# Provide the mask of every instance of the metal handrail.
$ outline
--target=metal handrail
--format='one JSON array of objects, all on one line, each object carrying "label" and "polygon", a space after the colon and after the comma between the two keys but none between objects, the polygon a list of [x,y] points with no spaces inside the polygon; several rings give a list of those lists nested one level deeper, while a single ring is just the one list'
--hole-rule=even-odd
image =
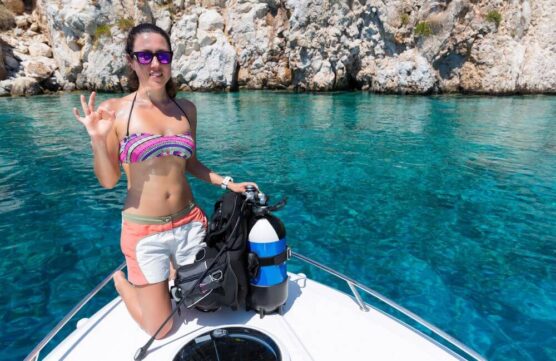
[{"label": "metal handrail", "polygon": [[334,270],[329,267],[296,252],[292,252],[292,256],[312,265],[346,282],[352,291],[357,302],[363,311],[368,311],[368,307],[363,302],[359,294],[354,287],[356,287],[362,290],[371,296],[379,300],[403,314],[440,337],[453,346],[470,356],[479,361],[486,361],[485,358],[459,341],[402,306],[398,304],[379,293],[343,274]]},{"label": "metal handrail", "polygon": [[70,319],[74,317],[76,313],[98,293],[112,278],[114,274],[122,270],[126,265],[127,264],[124,262],[114,270],[75,306],[49,333],[31,352],[23,361],[38,361],[39,353],[54,336],[61,330]]}]

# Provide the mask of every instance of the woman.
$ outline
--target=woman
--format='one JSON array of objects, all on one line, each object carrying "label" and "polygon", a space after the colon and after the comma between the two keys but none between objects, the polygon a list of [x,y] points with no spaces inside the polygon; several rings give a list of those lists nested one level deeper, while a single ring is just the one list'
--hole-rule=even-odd
[{"label": "woman", "polygon": [[[131,315],[146,332],[153,335],[171,311],[171,304],[168,293],[168,280],[170,272],[170,262],[174,266],[192,263],[198,250],[202,247],[208,221],[203,212],[194,204],[191,189],[184,175],[187,171],[197,178],[236,192],[243,192],[251,182],[236,183],[229,177],[223,177],[211,171],[197,159],[195,151],[196,137],[196,109],[193,103],[184,99],[175,100],[175,87],[171,78],[171,66],[172,54],[169,36],[160,28],[151,24],[141,24],[130,30],[126,45],[127,59],[132,70],[129,84],[138,83],[137,91],[129,95],[104,101],[95,111],[95,91],[91,94],[88,103],[82,94],[80,99],[85,116],[81,117],[77,109],[73,109],[74,116],[85,126],[90,137],[94,156],[94,171],[101,185],[106,188],[113,188],[121,177],[119,162],[127,175],[127,195],[122,214],[121,248],[126,258],[129,282],[121,271],[114,276],[115,286]],[[170,321],[157,337],[162,338],[173,328]]]}]

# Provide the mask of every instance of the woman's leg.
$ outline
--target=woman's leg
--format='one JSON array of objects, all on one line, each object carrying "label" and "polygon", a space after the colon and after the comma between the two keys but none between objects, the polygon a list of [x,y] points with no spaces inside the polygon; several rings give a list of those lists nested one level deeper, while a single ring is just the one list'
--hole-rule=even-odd
[{"label": "woman's leg", "polygon": [[113,277],[115,287],[118,293],[124,302],[125,305],[133,319],[139,324],[141,325],[142,318],[142,314],[141,309],[139,304],[135,287],[127,281],[123,272],[119,270]]},{"label": "woman's leg", "polygon": [[[126,258],[129,282],[122,271],[114,275],[115,286],[133,319],[150,335],[154,334],[170,314],[172,310],[168,287],[168,278],[176,271],[171,269],[171,263],[168,256],[170,254],[174,263],[179,256],[181,264],[192,263],[205,235],[207,222],[203,212],[193,205],[188,205],[184,210],[184,214],[168,222],[167,217],[145,217],[123,214],[121,238],[121,245],[122,251]],[[170,332],[173,323],[170,319],[156,338],[161,339]]]},{"label": "woman's leg", "polygon": [[[134,286],[127,281],[123,272],[119,272],[114,275],[115,286],[132,317],[140,326],[145,331],[152,336],[158,329],[170,314],[172,310],[171,303],[168,292],[168,280],[162,282],[140,286]],[[173,322],[171,318],[166,324],[156,337],[157,340],[163,338],[168,334],[172,328]]]}]

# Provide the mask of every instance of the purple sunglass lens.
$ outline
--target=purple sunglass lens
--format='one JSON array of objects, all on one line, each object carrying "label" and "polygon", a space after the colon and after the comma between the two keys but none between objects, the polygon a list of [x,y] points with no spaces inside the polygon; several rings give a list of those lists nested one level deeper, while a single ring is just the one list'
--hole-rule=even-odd
[{"label": "purple sunglass lens", "polygon": [[162,64],[168,64],[171,62],[172,58],[172,54],[171,52],[163,51],[159,51],[161,52],[157,52],[156,54],[158,61]]},{"label": "purple sunglass lens", "polygon": [[148,64],[152,61],[153,57],[153,53],[151,52],[135,52],[136,57],[139,63],[142,64]]}]

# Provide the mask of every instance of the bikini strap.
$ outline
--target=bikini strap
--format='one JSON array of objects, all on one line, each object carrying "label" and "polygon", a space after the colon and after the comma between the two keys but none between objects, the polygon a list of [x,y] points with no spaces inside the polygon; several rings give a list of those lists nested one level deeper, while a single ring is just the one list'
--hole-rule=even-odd
[{"label": "bikini strap", "polygon": [[174,98],[171,98],[172,100],[176,105],[182,112],[184,114],[188,121],[189,121],[189,118],[186,113]]},{"label": "bikini strap", "polygon": [[131,116],[135,101],[137,96],[137,92],[136,92],[134,97],[132,103],[128,118],[127,124],[126,137],[130,136],[129,135],[129,129]]}]

